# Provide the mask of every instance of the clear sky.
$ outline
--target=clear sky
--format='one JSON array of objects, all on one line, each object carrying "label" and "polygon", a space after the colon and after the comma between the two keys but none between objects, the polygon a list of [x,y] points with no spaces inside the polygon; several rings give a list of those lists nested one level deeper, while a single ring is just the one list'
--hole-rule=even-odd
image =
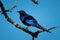
[{"label": "clear sky", "polygon": [[[39,24],[46,28],[49,28],[53,26],[59,26],[60,24],[60,0],[38,0],[38,3],[40,4],[36,5],[30,0],[18,0],[17,5],[16,3],[17,7],[11,11],[14,11],[12,12],[7,12],[7,13],[11,19],[18,23],[20,25],[24,27],[27,27],[20,21],[19,16],[20,15],[16,12],[19,10],[23,10],[27,13],[31,15],[37,20]],[[0,14],[0,40],[33,40],[31,39],[32,37],[30,35],[17,28],[13,25],[6,21],[6,20],[2,14]],[[60,28],[58,28],[56,29],[51,30],[52,33],[50,34],[46,32],[40,33],[37,39],[36,37],[35,40],[60,40]],[[3,2],[5,9],[8,9],[12,7],[14,2],[14,0],[0,0]],[[30,30],[34,32],[38,30],[34,27],[29,27],[29,31]]]}]

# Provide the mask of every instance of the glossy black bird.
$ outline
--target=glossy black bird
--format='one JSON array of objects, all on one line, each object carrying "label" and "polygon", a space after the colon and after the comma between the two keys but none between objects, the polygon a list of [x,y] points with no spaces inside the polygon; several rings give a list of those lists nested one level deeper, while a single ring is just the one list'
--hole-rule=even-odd
[{"label": "glossy black bird", "polygon": [[35,19],[30,15],[25,12],[26,11],[21,10],[19,11],[18,11],[20,15],[20,19],[24,25],[25,24],[27,26],[33,26],[37,28],[41,29],[50,33],[52,33],[50,31],[45,28],[44,28],[40,25],[38,23],[36,20],[37,19]]}]

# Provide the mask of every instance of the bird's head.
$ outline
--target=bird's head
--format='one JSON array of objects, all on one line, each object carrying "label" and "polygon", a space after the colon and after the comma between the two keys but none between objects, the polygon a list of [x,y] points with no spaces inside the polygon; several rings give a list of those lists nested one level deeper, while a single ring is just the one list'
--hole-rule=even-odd
[{"label": "bird's head", "polygon": [[21,15],[25,15],[27,13],[23,10],[21,10],[17,12]]}]

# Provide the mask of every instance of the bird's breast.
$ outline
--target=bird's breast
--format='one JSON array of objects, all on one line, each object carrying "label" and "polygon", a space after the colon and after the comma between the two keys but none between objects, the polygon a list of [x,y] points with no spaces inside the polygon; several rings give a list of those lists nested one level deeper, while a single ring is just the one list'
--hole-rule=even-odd
[{"label": "bird's breast", "polygon": [[22,21],[26,18],[24,16],[20,16],[20,18]]}]

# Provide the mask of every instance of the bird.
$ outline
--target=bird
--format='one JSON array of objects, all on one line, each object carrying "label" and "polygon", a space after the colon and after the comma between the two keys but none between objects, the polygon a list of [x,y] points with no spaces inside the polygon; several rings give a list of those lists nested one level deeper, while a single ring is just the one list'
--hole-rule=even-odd
[{"label": "bird", "polygon": [[38,4],[38,0],[33,0],[31,1],[35,4]]},{"label": "bird", "polygon": [[43,29],[41,30],[51,33],[48,29],[45,28],[38,24],[37,20],[32,16],[28,14],[23,10],[19,10],[18,12],[20,16],[19,17],[19,18],[23,24],[27,26],[27,28],[31,26],[33,26],[39,29]]}]

